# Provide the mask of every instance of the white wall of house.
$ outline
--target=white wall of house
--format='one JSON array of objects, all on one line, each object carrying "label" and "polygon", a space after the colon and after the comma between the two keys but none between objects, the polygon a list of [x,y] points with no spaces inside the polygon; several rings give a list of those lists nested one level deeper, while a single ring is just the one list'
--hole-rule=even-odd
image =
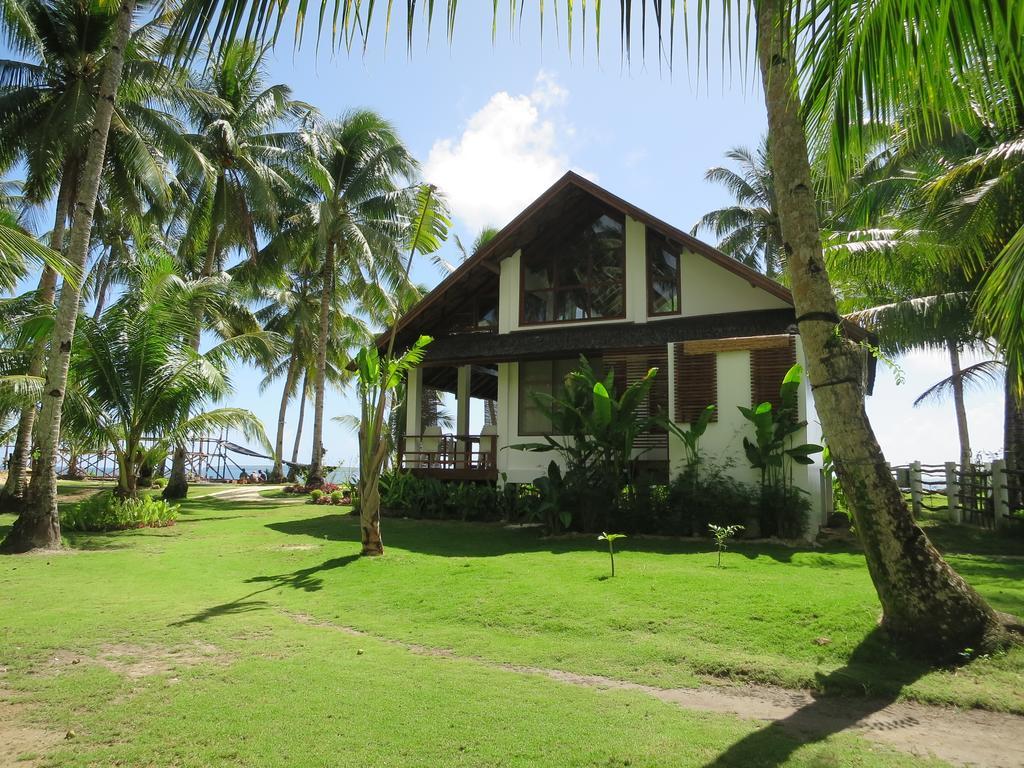
[{"label": "white wall of house", "polygon": [[787,308],[789,304],[761,288],[752,285],[744,278],[691,251],[683,251],[681,263],[681,312],[683,316],[711,315],[732,312]]}]

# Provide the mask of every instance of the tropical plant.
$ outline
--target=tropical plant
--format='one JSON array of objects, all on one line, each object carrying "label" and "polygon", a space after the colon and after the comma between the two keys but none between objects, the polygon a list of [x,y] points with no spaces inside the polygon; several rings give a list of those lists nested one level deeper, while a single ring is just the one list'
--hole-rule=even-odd
[{"label": "tropical plant", "polygon": [[105,490],[77,504],[68,505],[66,509],[62,511],[60,524],[63,530],[101,532],[148,527],[162,527],[173,525],[179,514],[180,506],[146,496],[135,498],[125,498]]},{"label": "tropical plant", "polygon": [[216,302],[216,288],[203,281],[186,282],[176,277],[169,258],[146,265],[141,282],[107,309],[98,322],[86,317],[79,321],[65,416],[67,428],[111,447],[119,467],[117,494],[123,497],[137,497],[140,469],[163,461],[173,446],[212,429],[239,428],[246,437],[268,445],[261,423],[248,411],[231,407],[207,408],[209,402],[230,394],[229,361],[240,355],[250,355],[269,342],[263,334],[237,336],[217,344],[200,355],[189,344],[191,316],[180,311],[180,307],[196,301],[199,293]]},{"label": "tropical plant", "polygon": [[[257,257],[259,234],[270,236],[275,230],[282,198],[301,191],[301,183],[288,171],[299,142],[292,125],[301,118],[312,119],[316,112],[310,105],[292,99],[290,88],[282,84],[266,84],[266,49],[250,43],[236,43],[223,48],[199,84],[209,98],[194,102],[188,111],[188,121],[195,131],[185,137],[192,149],[177,178],[189,202],[187,227],[181,241],[180,258],[189,273],[205,279],[223,271],[225,254],[235,248]],[[184,448],[179,445],[174,454],[170,479],[164,498],[183,498],[187,493]],[[194,349],[199,350],[201,329],[208,320],[204,306],[199,306],[191,338]]]},{"label": "tropical plant", "polygon": [[798,418],[798,403],[803,367],[795,364],[786,374],[780,387],[780,406],[777,410],[770,402],[764,402],[750,408],[738,406],[739,411],[754,428],[754,441],[744,435],[743,444],[745,454],[752,468],[759,471],[762,491],[770,487],[784,488],[791,484],[791,472],[787,474],[786,460],[803,465],[813,464],[812,455],[822,452],[823,446],[808,443],[794,446],[794,437],[808,424]]},{"label": "tropical plant", "polygon": [[[382,556],[383,548],[380,531],[380,480],[383,464],[391,448],[384,428],[388,409],[394,406],[393,397],[409,370],[422,362],[425,347],[431,342],[430,337],[421,336],[400,357],[393,356],[400,310],[396,308],[383,357],[376,345],[363,348],[357,355],[358,387],[360,401],[359,474],[360,523],[363,555]],[[417,189],[415,214],[405,235],[405,244],[408,255],[399,284],[406,284],[416,252],[427,255],[435,253],[447,236],[450,223],[448,211],[444,201],[433,186],[425,185]],[[318,443],[314,436],[314,453]]]},{"label": "tropical plant", "polygon": [[599,541],[606,541],[608,546],[611,569],[611,577],[615,576],[614,543],[617,540],[626,538],[626,534],[616,533],[611,533],[603,532],[598,538]]},{"label": "tropical plant", "polygon": [[704,460],[700,452],[700,441],[710,424],[716,409],[716,405],[707,405],[695,421],[684,428],[670,419],[664,418],[659,418],[657,423],[679,439],[683,447],[686,465],[686,473],[696,485],[700,478],[700,466]]},{"label": "tropical plant", "polygon": [[704,214],[691,230],[695,236],[703,229],[712,232],[718,239],[718,246],[724,253],[776,280],[783,275],[785,264],[784,244],[775,201],[775,185],[766,137],[755,152],[745,147],[736,147],[726,152],[726,157],[739,165],[738,172],[723,166],[712,167],[705,174],[706,181],[724,186],[736,200],[734,204]]},{"label": "tropical plant", "polygon": [[[287,225],[313,235],[320,273],[321,299],[318,340],[325,342],[329,335],[330,321],[339,284],[350,288],[373,283],[407,284],[408,272],[402,270],[400,252],[409,228],[413,189],[399,186],[400,181],[410,181],[417,171],[417,164],[388,121],[371,111],[357,111],[301,134],[304,150],[297,156],[298,171],[309,187],[309,196],[303,210]],[[324,405],[327,375],[327,343],[318,343],[314,387],[315,396],[310,483],[322,482]]]},{"label": "tropical plant", "polygon": [[744,528],[742,525],[729,525],[721,526],[709,523],[708,527],[714,538],[718,554],[717,559],[717,567],[722,568],[722,554],[728,547],[728,543],[735,535]]}]

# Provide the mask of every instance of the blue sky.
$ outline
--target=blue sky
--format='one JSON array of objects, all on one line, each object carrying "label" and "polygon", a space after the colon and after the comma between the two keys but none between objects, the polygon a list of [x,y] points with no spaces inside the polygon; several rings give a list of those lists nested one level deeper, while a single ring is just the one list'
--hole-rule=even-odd
[{"label": "blue sky", "polygon": [[[445,44],[440,26],[429,46],[421,33],[411,57],[406,54],[404,28],[395,25],[386,50],[377,38],[365,54],[332,54],[326,42],[318,53],[310,33],[298,52],[286,34],[271,57],[270,78],[292,85],[295,97],[312,103],[329,117],[360,106],[375,109],[394,123],[424,167],[424,176],[447,192],[455,215],[455,230],[467,243],[483,224],[501,226],[568,169],[574,169],[652,213],[687,230],[706,211],[730,202],[724,190],[703,181],[704,170],[723,161],[723,152],[736,145],[757,145],[766,125],[759,83],[736,68],[725,78],[717,50],[712,51],[709,74],[697,77],[678,58],[674,75],[659,67],[652,55],[645,65],[637,54],[631,67],[619,63],[617,8],[607,13],[600,62],[595,59],[592,36],[583,60],[578,32],[571,61],[548,16],[543,47],[538,41],[536,18],[527,10],[522,33],[513,40],[501,26],[492,47],[490,3],[462,3],[453,44]],[[958,454],[951,404],[915,409],[910,404],[920,391],[947,373],[944,357],[922,353],[899,361],[906,381],[899,387],[883,365],[868,409],[884,449],[893,464],[917,458],[929,461],[952,459]],[[968,403],[975,448],[996,451],[1001,445],[1001,395],[995,388],[972,395]],[[232,404],[250,408],[274,430],[281,386],[258,393],[256,371],[237,369]],[[328,463],[352,464],[357,453],[354,434],[329,419],[324,429]],[[326,417],[355,413],[353,401],[343,393],[327,394]],[[433,286],[443,275],[424,260],[413,269],[416,280]],[[300,460],[309,460],[310,422],[308,413]],[[285,444],[290,447],[297,413],[293,403]],[[445,248],[449,261],[459,260],[453,242]]]}]

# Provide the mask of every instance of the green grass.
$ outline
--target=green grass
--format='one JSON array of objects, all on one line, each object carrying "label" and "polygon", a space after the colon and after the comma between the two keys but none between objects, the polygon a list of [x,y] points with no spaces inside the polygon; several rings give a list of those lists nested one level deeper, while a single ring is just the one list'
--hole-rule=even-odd
[{"label": "green grass", "polygon": [[[927,670],[892,655],[873,630],[879,610],[860,555],[851,550],[812,551],[737,542],[717,569],[711,543],[634,538],[618,542],[615,579],[607,579],[608,553],[591,537],[544,540],[534,531],[468,524],[385,520],[385,558],[358,559],[358,521],[329,507],[199,499],[185,503],[174,528],[68,536],[73,553],[0,558],[0,668],[0,684],[33,702],[35,719],[75,734],[44,765],[319,766],[323,765],[786,766],[922,765],[915,758],[887,753],[854,736],[835,736],[803,746],[778,731],[728,717],[687,713],[638,693],[581,688],[480,663],[472,658],[602,675],[665,687],[689,686],[715,676],[1024,712],[1024,651],[975,661],[957,670]],[[997,608],[1024,614],[1024,566],[1017,543],[986,539],[987,555],[969,554],[974,541],[953,531],[948,542],[953,563]],[[138,678],[102,662],[111,644],[127,645],[129,655],[177,649],[167,668]],[[436,658],[411,653],[387,639],[449,649],[459,658]],[[325,624],[356,628],[380,638],[354,637]],[[84,664],[53,663],[71,651],[83,655]],[[185,663],[195,643],[203,643],[199,663]],[[0,536],[13,518],[0,516]]]}]

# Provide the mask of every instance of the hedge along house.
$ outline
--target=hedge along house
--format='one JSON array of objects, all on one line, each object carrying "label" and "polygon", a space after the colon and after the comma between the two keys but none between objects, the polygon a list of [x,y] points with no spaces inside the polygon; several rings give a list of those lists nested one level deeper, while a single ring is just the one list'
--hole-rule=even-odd
[{"label": "hedge along house", "polygon": [[[584,354],[599,371],[614,368],[618,391],[654,366],[660,370],[643,409],[667,414],[678,424],[690,423],[710,403],[718,409],[700,445],[708,461],[728,465],[735,478],[753,483],[758,477],[745,458],[742,441],[753,430],[736,407],[777,400],[783,375],[804,356],[789,290],[570,171],[413,307],[398,323],[396,348],[402,349],[423,333],[433,337],[422,363],[409,377],[404,444],[399,446],[399,466],[416,474],[450,480],[533,482],[556,455],[525,452],[509,447],[531,441],[551,428],[531,394],[554,392]],[[652,431],[637,439],[636,460],[666,479],[685,465],[683,446],[663,431]],[[427,388],[456,395],[455,435],[443,435],[436,425],[436,398],[423,396]],[[805,381],[800,393],[800,415],[809,425],[795,442],[817,442],[820,438],[810,390]],[[808,492],[820,512],[820,466],[794,467],[794,482]],[[470,399],[487,401],[482,434],[469,434]],[[849,324],[845,332],[856,338],[868,337],[863,329]]]}]

